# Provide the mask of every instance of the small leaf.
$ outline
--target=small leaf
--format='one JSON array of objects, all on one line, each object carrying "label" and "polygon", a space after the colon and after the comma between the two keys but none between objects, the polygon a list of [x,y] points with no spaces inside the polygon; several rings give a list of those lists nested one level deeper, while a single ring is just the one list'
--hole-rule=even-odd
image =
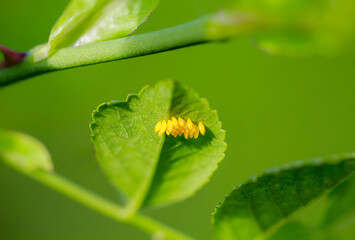
[{"label": "small leaf", "polygon": [[[118,101],[100,105],[93,115],[94,122],[91,124],[92,138],[95,147],[98,160],[108,177],[123,196],[126,201],[128,211],[132,213],[142,206],[153,206],[175,202],[189,197],[208,181],[211,175],[217,167],[218,162],[222,160],[226,146],[224,139],[225,134],[221,127],[216,111],[211,111],[206,99],[202,99],[193,91],[172,80],[159,82],[155,87],[146,87],[137,95],[129,95],[127,101]],[[206,128],[206,134],[195,139],[187,139],[183,137],[163,136],[159,137],[155,130],[155,126],[158,121],[170,119],[174,116],[186,119],[190,118],[194,123],[202,122]]]},{"label": "small leaf", "polygon": [[37,140],[30,136],[22,133],[4,130],[0,130],[0,158],[12,166],[24,172],[31,172],[36,170],[41,169],[48,171],[53,171],[53,166],[48,152],[44,145]]},{"label": "small leaf", "polygon": [[[259,176],[254,177],[251,181],[245,183],[234,190],[214,212],[212,220],[215,227],[218,239],[232,239],[241,240],[264,239],[281,227],[287,222],[289,216],[302,207],[309,205],[312,201],[322,196],[338,184],[355,171],[355,154],[349,154],[325,159],[318,159],[314,161],[298,162],[281,167],[272,169]],[[296,223],[288,227],[296,229],[303,229],[302,231],[310,233],[307,229]]]},{"label": "small leaf", "polygon": [[49,37],[49,52],[52,53],[61,48],[69,46],[77,46],[95,42],[103,41],[127,36],[133,32],[150,14],[158,4],[159,0],[72,0],[65,10],[63,14],[54,26]]}]

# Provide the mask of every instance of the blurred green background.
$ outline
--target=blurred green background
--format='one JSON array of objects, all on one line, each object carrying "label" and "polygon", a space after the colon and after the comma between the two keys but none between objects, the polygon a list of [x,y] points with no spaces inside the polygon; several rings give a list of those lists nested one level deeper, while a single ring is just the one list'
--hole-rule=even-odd
[{"label": "blurred green background", "polygon": [[[56,171],[79,184],[112,200],[116,200],[116,193],[102,174],[95,160],[90,140],[88,124],[91,120],[91,112],[100,103],[114,99],[125,99],[128,93],[137,92],[146,84],[153,84],[160,80],[173,77],[192,87],[209,100],[211,107],[217,109],[227,135],[228,147],[225,158],[209,183],[193,197],[183,202],[156,210],[145,211],[148,215],[201,239],[212,239],[212,231],[210,227],[210,214],[213,209],[234,186],[266,168],[292,161],[330,154],[355,151],[355,61],[355,57],[346,53],[332,58],[314,57],[296,59],[270,56],[256,49],[245,37],[228,42],[200,45],[154,55],[57,72],[44,75],[0,89],[0,128],[23,131],[38,138],[47,146],[52,156]],[[136,229],[115,222],[23,176],[4,165],[0,165],[0,240],[29,240],[84,239],[88,240],[125,239],[150,239],[147,235]],[[47,41],[52,26],[69,0],[48,1],[44,0],[0,0],[0,43],[18,51],[25,51],[36,45]],[[185,0],[175,1],[163,0],[157,10],[137,33],[160,29],[183,23],[218,9],[224,3],[218,0]]]}]

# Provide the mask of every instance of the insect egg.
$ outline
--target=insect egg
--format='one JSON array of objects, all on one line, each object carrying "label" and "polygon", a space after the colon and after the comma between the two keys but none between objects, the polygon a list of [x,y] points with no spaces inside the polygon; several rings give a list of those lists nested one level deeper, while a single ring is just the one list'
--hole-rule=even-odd
[{"label": "insect egg", "polygon": [[198,127],[200,131],[201,134],[204,135],[205,135],[205,128],[203,124],[201,123],[203,122],[199,122]]},{"label": "insect egg", "polygon": [[187,120],[187,124],[186,124],[189,129],[192,129],[193,125],[192,121],[189,119]]},{"label": "insect egg", "polygon": [[177,117],[172,117],[171,120],[166,120],[160,121],[156,124],[155,129],[159,136],[162,136],[165,131],[166,135],[171,135],[175,137],[184,135],[185,139],[192,138],[198,138],[199,134],[204,135],[205,133],[205,128],[202,122],[199,122],[197,126],[192,122],[190,118],[186,121],[180,117],[176,118]]},{"label": "insect egg", "polygon": [[194,136],[194,132],[190,130],[189,135],[190,138],[193,138]]},{"label": "insect egg", "polygon": [[174,129],[172,133],[171,134],[172,136],[177,137],[177,133],[175,129]]},{"label": "insect egg", "polygon": [[174,128],[177,128],[178,126],[178,120],[174,117],[173,116],[172,120]]},{"label": "insect egg", "polygon": [[173,130],[173,122],[170,120],[168,120],[167,125],[166,134],[169,135],[170,135],[170,134]]},{"label": "insect egg", "polygon": [[181,136],[184,132],[182,128],[179,128],[178,131],[178,135]]},{"label": "insect egg", "polygon": [[188,131],[185,131],[184,134],[185,139],[188,139],[189,135]]},{"label": "insect egg", "polygon": [[199,130],[198,126],[195,125],[195,127],[194,138],[197,139],[199,135]]},{"label": "insect egg", "polygon": [[156,124],[155,131],[155,132],[159,132],[162,126],[161,123],[161,121],[160,121]]},{"label": "insect egg", "polygon": [[185,121],[181,118],[179,116],[178,121],[178,123],[181,128],[184,128],[185,126]]},{"label": "insect egg", "polygon": [[164,121],[166,120],[162,121],[161,127],[159,132],[158,135],[160,136],[165,132],[166,128],[166,121]]}]

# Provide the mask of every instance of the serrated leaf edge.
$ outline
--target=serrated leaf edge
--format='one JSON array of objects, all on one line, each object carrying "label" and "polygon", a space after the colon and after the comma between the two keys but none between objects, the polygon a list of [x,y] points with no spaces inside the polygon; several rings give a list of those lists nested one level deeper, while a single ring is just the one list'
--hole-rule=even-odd
[{"label": "serrated leaf edge", "polygon": [[[199,191],[206,183],[210,181],[211,177],[218,168],[218,164],[223,160],[225,156],[225,152],[227,148],[227,143],[225,143],[225,136],[226,130],[222,129],[222,123],[219,119],[219,117],[216,110],[212,110],[207,99],[205,98],[200,98],[200,95],[194,91],[195,95],[199,100],[206,101],[207,106],[208,104],[209,111],[215,115],[218,125],[220,131],[223,135],[221,140],[224,146],[222,154],[220,159],[216,162],[215,166],[206,180],[199,185],[196,190],[187,195],[182,198],[178,199],[174,201],[157,206],[147,207],[149,208],[153,208],[157,207],[170,205],[184,200],[190,197],[195,195],[197,191]],[[102,108],[108,106],[118,103],[128,103],[132,97],[136,97],[140,98],[140,97],[148,88],[152,87],[149,83],[139,91],[138,94],[134,93],[128,94],[125,100],[112,100],[108,102],[105,102],[99,105],[92,113],[92,117],[93,121],[89,125],[91,133],[90,138],[94,147],[96,146],[93,140],[95,136],[93,129],[95,124],[95,115],[99,113]],[[164,84],[164,82],[169,81],[178,82],[174,79],[168,79],[159,82],[152,88],[157,89],[160,84]],[[147,192],[149,192],[151,184],[154,178],[156,169],[154,170],[148,186]],[[187,91],[193,89],[189,87],[180,83]],[[141,204],[143,204],[148,194],[146,194]],[[159,161],[157,161],[156,166],[159,166]]]}]

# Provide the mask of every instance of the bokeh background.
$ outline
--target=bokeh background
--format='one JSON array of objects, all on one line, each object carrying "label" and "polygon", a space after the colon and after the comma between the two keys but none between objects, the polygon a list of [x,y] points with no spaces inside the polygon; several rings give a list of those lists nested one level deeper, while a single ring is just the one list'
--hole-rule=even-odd
[{"label": "bokeh background", "polygon": [[[210,214],[213,209],[234,186],[266,168],[292,161],[331,154],[355,151],[355,57],[347,52],[335,57],[323,57],[291,58],[270,56],[256,49],[247,38],[243,37],[228,42],[200,45],[154,55],[57,72],[40,76],[0,89],[0,128],[22,131],[38,138],[49,148],[57,172],[77,183],[112,200],[116,200],[116,193],[101,172],[95,159],[90,141],[88,124],[91,120],[91,113],[100,103],[114,99],[125,99],[128,93],[137,92],[147,84],[153,84],[160,80],[173,77],[192,87],[209,100],[211,107],[217,109],[224,128],[227,132],[226,139],[228,146],[225,158],[208,184],[193,197],[182,202],[156,210],[146,211],[148,215],[201,239],[212,239],[212,231],[210,227]],[[136,229],[115,222],[23,176],[4,165],[0,165],[0,240],[69,240],[150,239],[147,235]],[[18,51],[25,51],[40,43],[46,42],[51,28],[69,0],[0,0],[0,43]],[[160,6],[137,33],[160,29],[183,23],[218,9],[224,1],[216,0],[182,0],[176,1],[162,0]]]}]

